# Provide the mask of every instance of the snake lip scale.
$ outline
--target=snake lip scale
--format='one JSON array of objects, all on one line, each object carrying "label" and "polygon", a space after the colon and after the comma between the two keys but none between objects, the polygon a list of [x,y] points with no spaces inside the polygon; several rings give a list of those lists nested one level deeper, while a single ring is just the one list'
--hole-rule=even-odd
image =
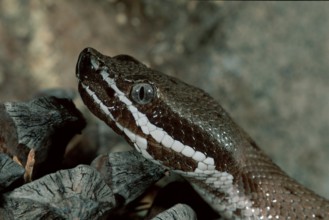
[{"label": "snake lip scale", "polygon": [[170,169],[186,178],[201,196],[223,219],[324,219],[329,218],[329,202],[298,183],[281,170],[231,118],[219,103],[202,90],[150,68],[128,55],[120,55],[112,57],[106,56],[91,48],[86,48],[80,53],[77,64],[76,73],[79,80],[79,92],[84,102],[92,113],[109,125],[112,129],[122,136],[139,152],[146,158]]}]

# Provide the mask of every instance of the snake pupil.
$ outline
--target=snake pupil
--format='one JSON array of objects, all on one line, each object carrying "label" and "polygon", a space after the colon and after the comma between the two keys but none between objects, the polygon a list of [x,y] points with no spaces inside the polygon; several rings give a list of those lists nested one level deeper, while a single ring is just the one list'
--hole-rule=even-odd
[{"label": "snake pupil", "polygon": [[139,96],[140,100],[143,100],[145,98],[145,94],[144,87],[141,87],[140,89]]}]

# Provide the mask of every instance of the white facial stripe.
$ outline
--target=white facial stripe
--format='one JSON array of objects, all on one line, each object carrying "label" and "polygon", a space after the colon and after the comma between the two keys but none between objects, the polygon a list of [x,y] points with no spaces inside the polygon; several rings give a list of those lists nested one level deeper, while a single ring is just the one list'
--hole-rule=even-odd
[{"label": "white facial stripe", "polygon": [[123,132],[124,130],[124,132],[131,141],[135,143],[136,141],[136,135],[128,129],[126,128],[124,128]]},{"label": "white facial stripe", "polygon": [[133,112],[131,113],[136,114],[136,118],[138,115],[138,111],[136,107],[132,105],[131,104],[128,108],[130,112]]},{"label": "white facial stripe", "polygon": [[164,136],[161,142],[161,144],[168,148],[169,148],[173,145],[174,141],[174,139],[170,136],[166,134],[164,134]]},{"label": "white facial stripe", "polygon": [[[182,154],[186,156],[187,157],[192,157],[196,152],[190,147],[185,145],[184,149],[182,150]],[[202,154],[201,151],[200,153]]]},{"label": "white facial stripe", "polygon": [[140,126],[142,131],[143,131],[144,134],[149,135],[150,134],[149,130],[147,126]]},{"label": "white facial stripe", "polygon": [[108,109],[97,96],[93,91],[89,89],[89,86],[87,86],[82,83],[81,84],[81,85],[89,95],[94,101],[96,103],[100,106],[100,109],[114,121],[115,121],[114,117],[113,116],[109,110]]},{"label": "white facial stripe", "polygon": [[214,165],[215,163],[213,158],[207,157],[209,158],[206,158],[203,162],[209,165]]},{"label": "white facial stripe", "polygon": [[202,153],[197,151],[192,157],[193,159],[200,162],[200,161],[204,161],[206,158],[205,154]]},{"label": "white facial stripe", "polygon": [[128,105],[128,106],[132,104],[132,103],[129,99],[124,96],[119,96],[119,99]]},{"label": "white facial stripe", "polygon": [[162,130],[157,129],[153,131],[150,132],[152,133],[150,133],[153,138],[159,143],[160,143],[165,135],[164,131]]},{"label": "white facial stripe", "polygon": [[[114,90],[120,101],[121,101],[126,105],[128,109],[132,114],[135,120],[137,126],[139,126],[145,135],[151,135],[153,139],[157,142],[162,144],[165,148],[171,149],[179,153],[181,153],[185,156],[191,158],[197,162],[203,161],[206,165],[214,165],[214,159],[210,157],[206,157],[204,153],[195,150],[189,146],[185,145],[179,141],[173,139],[167,132],[151,123],[148,119],[146,115],[138,111],[138,110],[133,104],[125,95],[115,84],[115,81],[109,77],[108,73],[104,70],[100,72],[104,81],[106,81],[108,85]],[[125,127],[125,132],[128,138],[139,147],[142,151],[147,149],[147,140],[139,136],[138,135],[134,136],[128,132]]]},{"label": "white facial stripe", "polygon": [[[159,128],[158,128],[154,125],[149,122],[148,121],[147,126],[150,132],[152,132],[156,130],[159,130]],[[162,129],[161,130],[162,132]]]},{"label": "white facial stripe", "polygon": [[116,125],[120,130],[124,130],[124,127],[122,126],[117,122],[116,121]]},{"label": "white facial stripe", "polygon": [[146,126],[148,122],[148,119],[145,117],[140,117],[142,118],[138,118],[137,123],[139,126]]},{"label": "white facial stripe", "polygon": [[136,143],[142,150],[146,150],[147,148],[147,140],[144,138],[138,135],[136,135]]},{"label": "white facial stripe", "polygon": [[208,169],[208,165],[204,164],[206,163],[200,162],[198,164],[198,169],[202,170],[203,171]]},{"label": "white facial stripe", "polygon": [[179,153],[182,152],[182,151],[184,148],[185,147],[180,141],[174,140],[174,141],[171,147],[173,150]]}]

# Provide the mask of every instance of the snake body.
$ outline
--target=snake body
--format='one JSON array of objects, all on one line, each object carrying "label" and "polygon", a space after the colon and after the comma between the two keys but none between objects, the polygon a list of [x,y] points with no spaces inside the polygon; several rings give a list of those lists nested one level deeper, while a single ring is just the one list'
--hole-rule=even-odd
[{"label": "snake body", "polygon": [[125,55],[120,55],[113,57],[106,56],[91,48],[87,48],[80,53],[76,69],[79,82],[79,91],[84,102],[95,115],[106,123],[115,131],[121,135],[145,157],[184,176],[207,202],[225,219],[324,219],[329,218],[329,202],[298,183],[271,161],[248,135],[233,121],[225,110],[211,97],[203,91],[174,78],[149,68],[132,57]]}]

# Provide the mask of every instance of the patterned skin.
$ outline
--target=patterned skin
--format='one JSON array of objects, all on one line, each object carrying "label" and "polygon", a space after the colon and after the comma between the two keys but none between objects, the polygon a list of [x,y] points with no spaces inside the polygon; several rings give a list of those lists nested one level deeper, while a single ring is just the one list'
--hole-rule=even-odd
[{"label": "patterned skin", "polygon": [[91,48],[87,48],[80,53],[77,65],[77,76],[79,80],[79,91],[84,102],[93,113],[119,134],[124,136],[128,142],[147,158],[180,174],[186,178],[209,204],[225,219],[322,219],[329,218],[329,202],[298,183],[287,175],[265,155],[250,137],[233,121],[225,110],[211,97],[203,91],[174,78],[149,68],[130,56],[122,55],[111,57],[103,55]]}]

